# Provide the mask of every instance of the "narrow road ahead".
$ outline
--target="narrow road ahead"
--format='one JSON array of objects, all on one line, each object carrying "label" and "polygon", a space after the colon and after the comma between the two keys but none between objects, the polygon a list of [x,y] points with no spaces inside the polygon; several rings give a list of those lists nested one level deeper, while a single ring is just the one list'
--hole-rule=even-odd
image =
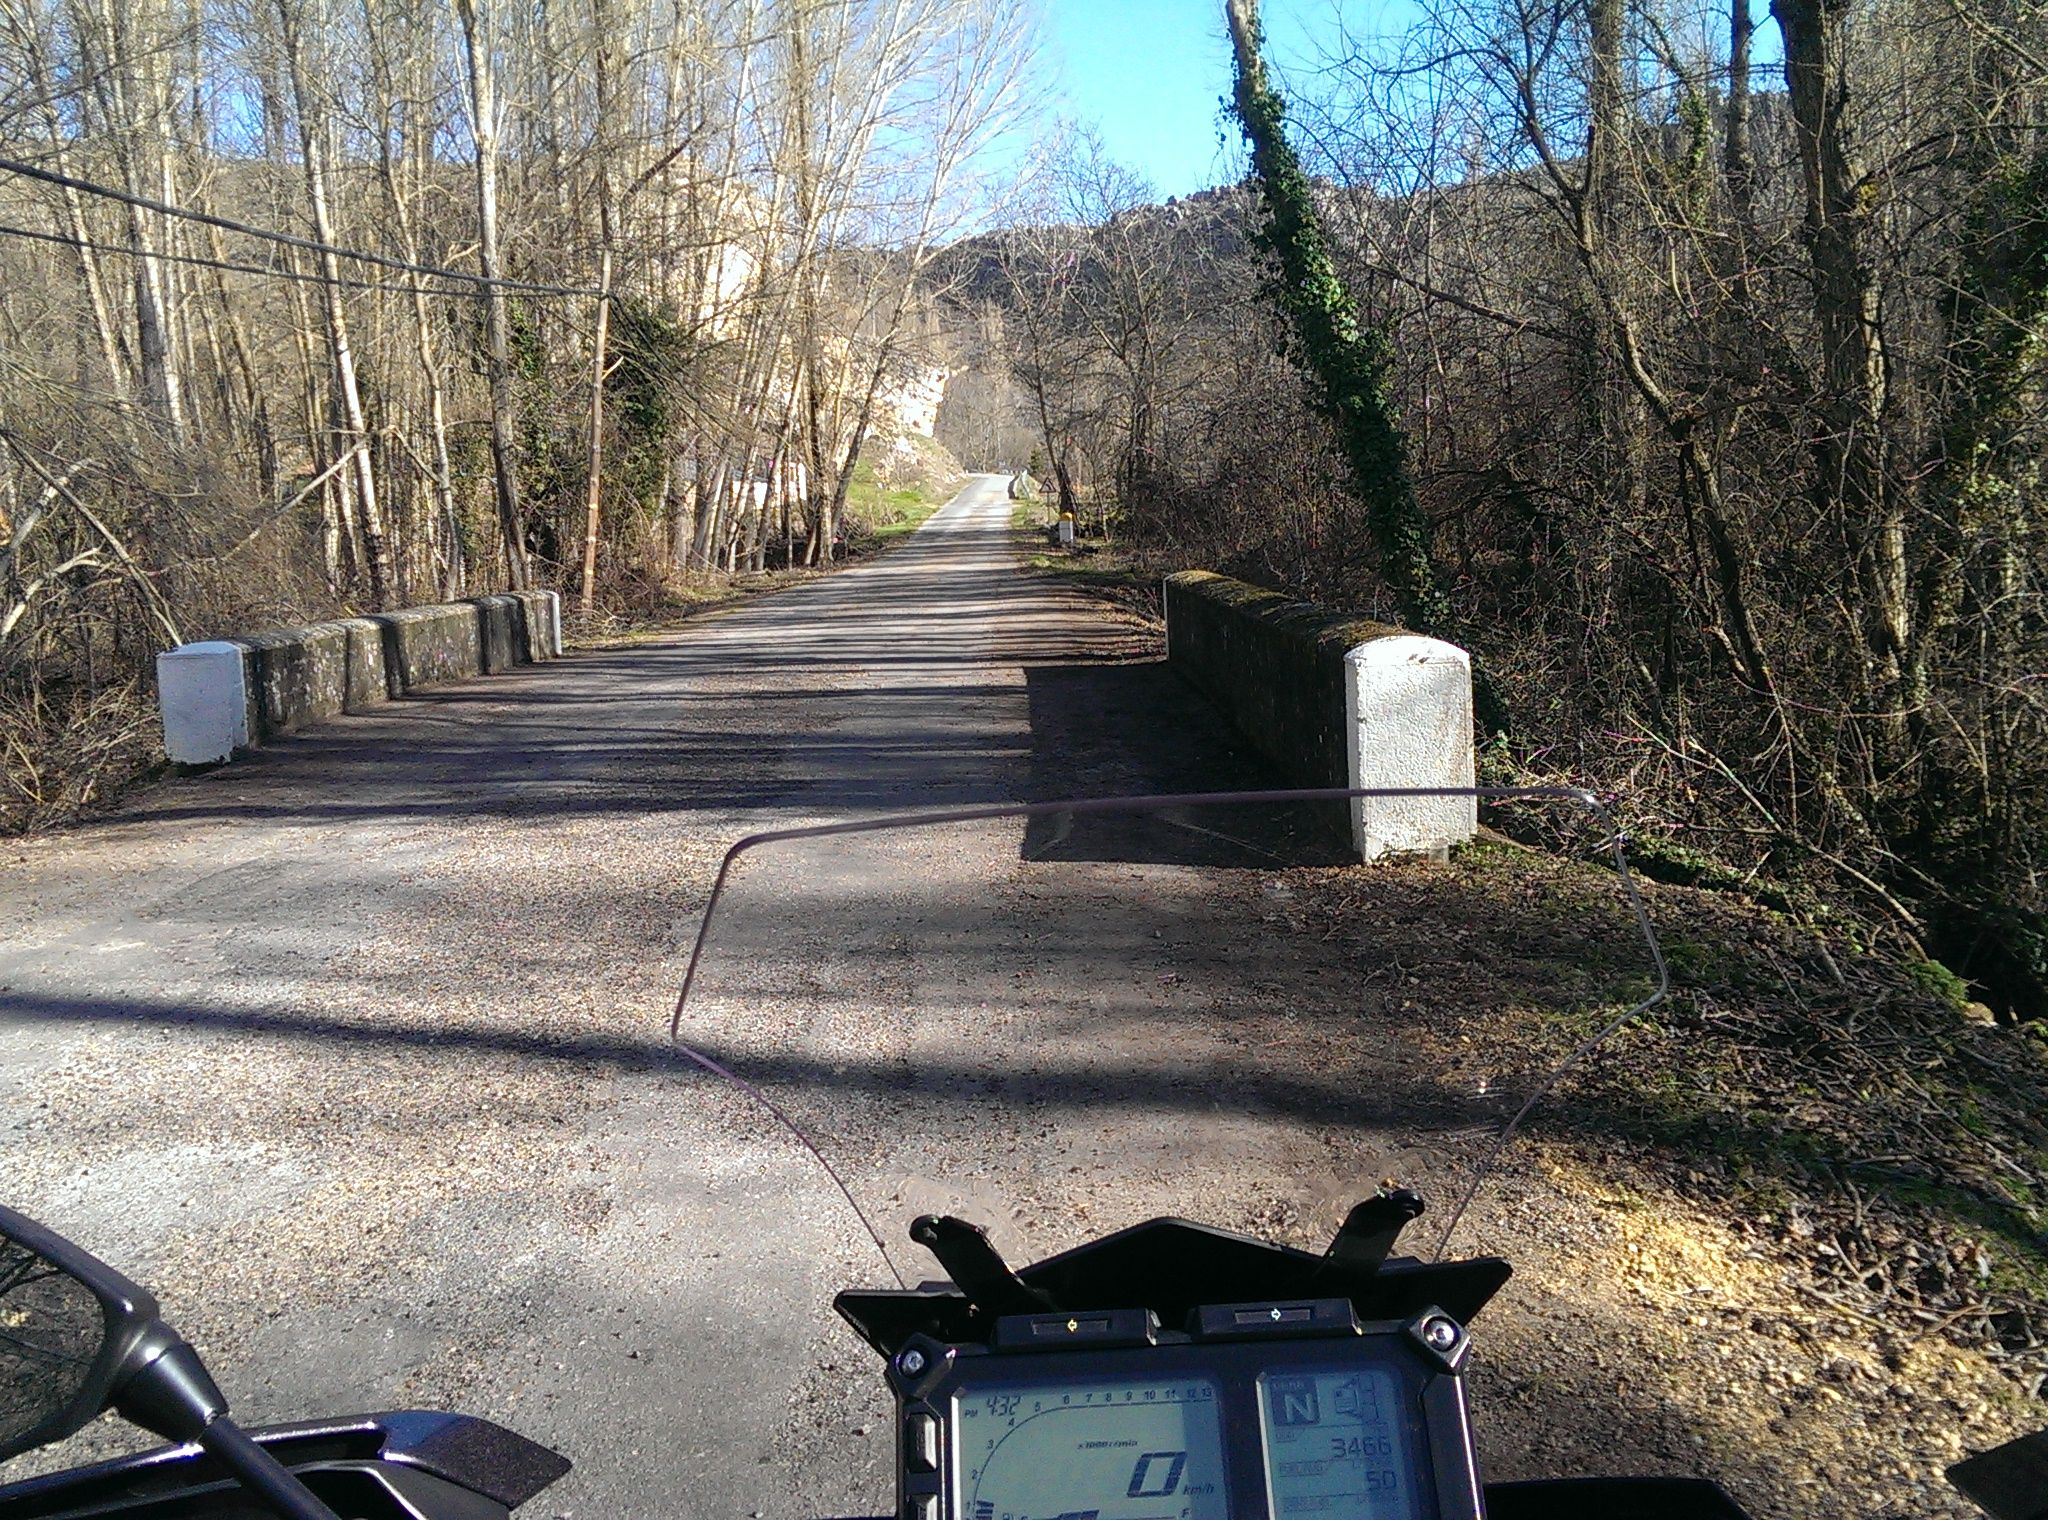
[{"label": "narrow road ahead", "polygon": [[[568,1451],[578,1469],[536,1512],[596,1516],[797,1514],[814,1505],[888,1507],[889,1433],[870,1366],[823,1322],[833,1289],[875,1279],[879,1265],[796,1152],[728,1092],[675,1066],[662,1025],[718,854],[745,831],[900,806],[1254,782],[1214,719],[1141,652],[1144,633],[1016,566],[1002,478],[978,477],[907,545],[877,561],[699,622],[658,641],[449,688],[329,725],[212,774],[162,784],[105,822],[8,847],[0,883],[0,1194],[154,1286],[250,1421],[422,1404],[492,1415]],[[833,1356],[792,1466],[784,1385],[756,1369]],[[106,1450],[133,1438],[98,1429],[73,1448]]]}]

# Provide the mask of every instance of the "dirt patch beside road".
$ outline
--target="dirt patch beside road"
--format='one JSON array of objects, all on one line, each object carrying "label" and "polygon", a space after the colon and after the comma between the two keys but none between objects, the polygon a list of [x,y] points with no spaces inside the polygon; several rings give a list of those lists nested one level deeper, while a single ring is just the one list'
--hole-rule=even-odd
[{"label": "dirt patch beside road", "polygon": [[[1896,965],[1860,956],[1723,895],[1647,884],[1643,890],[1675,971],[1671,1003],[1617,1033],[1536,1112],[1486,1228],[1461,1229],[1461,1243],[1509,1255],[1519,1274],[1488,1329],[1502,1344],[1478,1371],[1501,1477],[1616,1466],[1621,1452],[1718,1477],[1758,1512],[1787,1516],[1974,1515],[1940,1476],[1945,1464],[2048,1422],[2041,1392],[2044,1254],[2023,1157],[2039,1172],[2044,1061],[2036,1033],[1985,1027]],[[1391,961],[1420,971],[1402,1011],[1455,1082],[1468,1087],[1542,1070],[1561,1058],[1600,1014],[1599,981],[1635,997],[1643,969],[1600,912],[1614,890],[1609,874],[1497,843],[1476,847],[1445,872],[1338,873],[1324,880],[1301,929],[1345,942],[1361,969]],[[1459,953],[1442,954],[1446,923]]]}]

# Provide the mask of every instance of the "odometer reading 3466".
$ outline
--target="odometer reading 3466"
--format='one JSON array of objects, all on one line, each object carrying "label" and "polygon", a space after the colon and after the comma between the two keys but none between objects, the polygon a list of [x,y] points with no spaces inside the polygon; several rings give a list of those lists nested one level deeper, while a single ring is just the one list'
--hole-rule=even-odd
[{"label": "odometer reading 3466", "polygon": [[1399,1382],[1390,1372],[1375,1368],[1266,1372],[1258,1379],[1273,1520],[1320,1516],[1356,1520],[1407,1520],[1416,1515],[1416,1481],[1397,1404]]},{"label": "odometer reading 3466", "polygon": [[961,1388],[954,1399],[956,1514],[968,1520],[1229,1520],[1216,1385],[1202,1377],[1163,1380],[989,1385]]}]

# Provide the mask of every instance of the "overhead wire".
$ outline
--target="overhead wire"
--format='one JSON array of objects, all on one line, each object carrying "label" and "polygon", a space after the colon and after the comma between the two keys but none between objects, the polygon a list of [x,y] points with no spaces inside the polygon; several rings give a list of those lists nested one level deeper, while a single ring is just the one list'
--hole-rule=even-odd
[{"label": "overhead wire", "polygon": [[38,230],[0,223],[0,236],[13,236],[81,250],[131,257],[160,259],[170,262],[263,277],[371,291],[474,299],[478,292],[471,290],[457,290],[339,276],[331,278],[321,274],[187,254],[137,249],[131,246],[77,238],[69,234]]},{"label": "overhead wire", "polygon": [[522,294],[600,298],[607,294],[595,287],[567,286],[492,277],[413,262],[363,250],[351,249],[156,200],[10,158],[0,157],[0,172],[5,172],[174,218],[188,220],[289,247],[467,285]]}]

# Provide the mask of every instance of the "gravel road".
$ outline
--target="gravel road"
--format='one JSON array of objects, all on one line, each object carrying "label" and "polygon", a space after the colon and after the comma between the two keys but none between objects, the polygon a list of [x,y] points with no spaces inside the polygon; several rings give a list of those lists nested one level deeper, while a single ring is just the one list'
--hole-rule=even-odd
[{"label": "gravel road", "polygon": [[[875,1515],[891,1507],[892,1426],[871,1355],[828,1311],[835,1289],[886,1281],[886,1265],[812,1160],[749,1101],[670,1051],[665,1023],[720,855],[742,834],[921,806],[1270,785],[1209,711],[1163,670],[1152,633],[1017,566],[1001,479],[983,477],[888,556],[630,647],[438,690],[154,789],[100,823],[8,846],[0,887],[0,1195],[152,1285],[251,1423],[397,1406],[456,1408],[496,1418],[570,1455],[577,1469],[525,1513],[542,1518]],[[1548,950],[1543,886],[1503,867],[1451,918],[1463,877],[1418,867],[1285,876],[1255,869],[1278,836],[1242,819],[1180,816],[1154,831],[1074,816],[859,838],[748,858],[684,1031],[767,1089],[831,1154],[912,1279],[929,1270],[901,1240],[909,1216],[941,1208],[980,1218],[1020,1257],[1161,1212],[1317,1245],[1349,1204],[1389,1174],[1447,1198],[1460,1127],[1512,1108],[1517,1076],[1414,999],[1524,1006],[1518,963],[1584,988],[1537,1010],[1612,1009],[1620,960]],[[1825,1325],[1726,1220],[1536,1145],[1521,1154],[1459,1237],[1514,1259],[1518,1278],[1483,1319],[1474,1379],[1482,1453],[1495,1477],[1626,1470],[1718,1474],[1766,1520],[1964,1513],[1939,1487],[1939,1463],[2015,1428],[1984,1366],[1930,1343],[1883,1361],[1856,1326]],[[143,1444],[106,1422],[43,1461]]]},{"label": "gravel road", "polygon": [[[97,824],[7,846],[0,948],[0,1128],[7,1198],[153,1286],[250,1422],[392,1406],[453,1406],[499,1418],[572,1455],[578,1470],[537,1507],[576,1516],[868,1512],[889,1507],[887,1430],[862,1351],[825,1313],[833,1289],[876,1279],[880,1264],[803,1157],[730,1092],[678,1068],[665,1048],[665,1016],[718,854],[743,832],[909,805],[1254,781],[1211,716],[1152,664],[1119,664],[1146,636],[1015,566],[1002,478],[977,477],[908,544],[877,561],[699,622],[657,641],[446,688],[322,727],[215,772],[164,783]],[[815,1376],[821,1360],[852,1370],[792,1426],[787,1368]],[[125,1444],[105,1425],[78,1439],[69,1455]]]}]

